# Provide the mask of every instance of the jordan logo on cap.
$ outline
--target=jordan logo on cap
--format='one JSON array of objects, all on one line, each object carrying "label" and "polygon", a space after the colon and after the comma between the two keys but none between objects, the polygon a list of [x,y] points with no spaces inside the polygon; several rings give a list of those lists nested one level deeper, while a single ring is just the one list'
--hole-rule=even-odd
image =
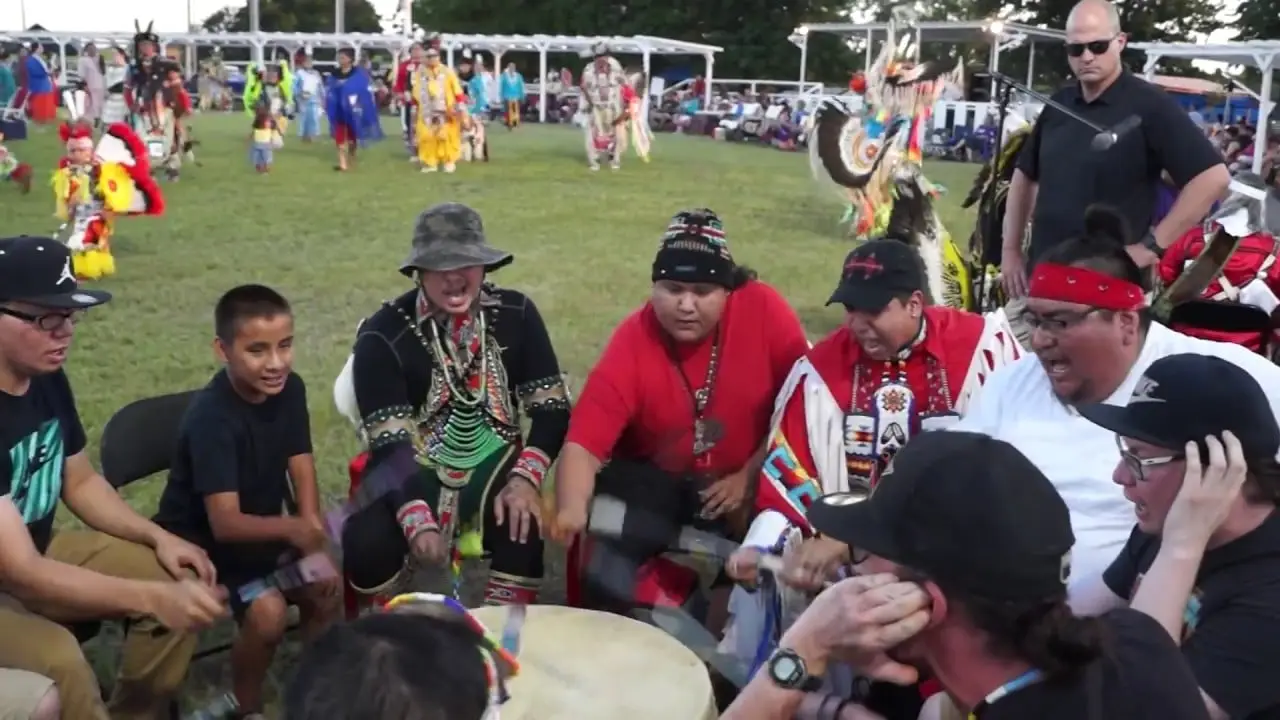
[{"label": "jordan logo on cap", "polygon": [[1160,384],[1146,375],[1139,379],[1131,397],[1130,403],[1165,403],[1164,399],[1154,396],[1153,394]]},{"label": "jordan logo on cap", "polygon": [[68,257],[57,281],[56,284],[60,286],[65,282],[76,283],[76,279],[72,269],[72,261],[70,257]]}]

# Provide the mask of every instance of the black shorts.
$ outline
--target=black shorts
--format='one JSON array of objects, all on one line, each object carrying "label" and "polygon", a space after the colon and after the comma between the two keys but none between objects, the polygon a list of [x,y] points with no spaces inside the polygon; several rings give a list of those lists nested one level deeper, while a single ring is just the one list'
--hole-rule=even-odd
[{"label": "black shorts", "polygon": [[218,574],[218,582],[228,589],[230,609],[237,623],[242,621],[252,601],[243,599],[239,590],[250,584],[267,579],[279,568],[298,559],[298,553],[289,545],[282,543],[256,543],[240,545],[223,545],[211,550],[210,555]]}]

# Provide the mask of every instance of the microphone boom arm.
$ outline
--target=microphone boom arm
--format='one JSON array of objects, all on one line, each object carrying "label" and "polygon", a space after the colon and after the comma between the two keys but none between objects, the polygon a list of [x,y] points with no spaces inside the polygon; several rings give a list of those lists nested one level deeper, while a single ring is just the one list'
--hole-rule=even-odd
[{"label": "microphone boom arm", "polygon": [[1109,129],[1085,118],[1062,104],[1043,94],[1034,90],[1003,73],[994,70],[989,73],[997,84],[1020,92],[1064,114],[1100,134],[1109,133]]}]

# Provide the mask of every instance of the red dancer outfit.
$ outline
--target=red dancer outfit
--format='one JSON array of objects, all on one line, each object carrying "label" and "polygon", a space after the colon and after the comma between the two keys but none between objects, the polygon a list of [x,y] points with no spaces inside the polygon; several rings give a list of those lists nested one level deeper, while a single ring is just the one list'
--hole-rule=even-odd
[{"label": "red dancer outfit", "polygon": [[[818,343],[796,364],[779,394],[758,486],[755,516],[743,546],[789,558],[812,532],[806,517],[808,507],[822,496],[837,493],[865,494],[875,485],[896,452],[918,433],[942,429],[956,422],[992,372],[1024,354],[1001,311],[985,316],[941,306],[925,306],[928,289],[922,264],[912,246],[893,239],[868,241],[847,256],[840,283],[827,304],[845,305],[848,322]],[[733,622],[725,634],[725,648],[749,667],[758,666],[811,599],[811,594],[768,581],[752,591],[736,588],[730,602]],[[843,689],[852,679],[835,672],[829,679]]]},{"label": "red dancer outfit", "polygon": [[[706,509],[701,494],[717,481],[740,482],[744,494],[754,476],[777,390],[796,360],[808,349],[799,318],[776,291],[733,263],[718,216],[706,209],[678,214],[671,222],[653,266],[654,299],[621,322],[590,374],[571,418],[564,455],[558,473],[557,492],[561,517],[576,510],[583,519],[592,492],[613,495],[677,525],[691,524],[729,535],[723,515],[707,527],[700,518]],[[686,605],[698,599],[697,572],[660,556],[665,548],[641,541],[594,538],[584,543],[580,537],[569,550],[568,603],[622,609],[636,605]],[[724,299],[718,318],[705,313],[689,333],[702,333],[695,340],[673,331],[660,315],[679,302],[701,303],[721,292]],[[671,296],[700,293],[696,300]],[[600,468],[595,478],[586,468]]]},{"label": "red dancer outfit", "polygon": [[1168,287],[1204,252],[1208,238],[1221,227],[1238,239],[1238,244],[1214,279],[1203,292],[1200,300],[1181,304],[1172,310],[1167,324],[1173,329],[1194,337],[1242,345],[1253,351],[1274,357],[1278,346],[1270,317],[1280,305],[1280,241],[1263,224],[1275,225],[1277,220],[1261,210],[1262,202],[1280,208],[1275,191],[1269,190],[1261,178],[1246,173],[1232,180],[1232,195],[1206,224],[1189,231],[1165,251],[1157,268],[1162,286]]},{"label": "red dancer outfit", "polygon": [[417,160],[417,150],[415,130],[418,114],[418,103],[412,91],[412,77],[423,65],[423,47],[421,43],[414,43],[410,50],[410,57],[399,65],[393,87],[393,91],[400,104],[400,115],[404,142],[412,160]]}]

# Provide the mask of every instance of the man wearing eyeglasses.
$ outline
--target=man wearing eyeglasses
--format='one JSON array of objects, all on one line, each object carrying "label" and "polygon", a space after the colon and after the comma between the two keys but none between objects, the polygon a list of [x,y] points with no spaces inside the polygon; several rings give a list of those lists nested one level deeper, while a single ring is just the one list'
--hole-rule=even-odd
[{"label": "man wearing eyeglasses", "polygon": [[1280,587],[1280,467],[1275,460],[1280,447],[1280,426],[1261,386],[1248,372],[1218,357],[1181,353],[1155,361],[1140,378],[1126,406],[1100,404],[1081,408],[1082,415],[1115,434],[1121,457],[1112,477],[1133,504],[1137,522],[1123,550],[1103,576],[1118,605],[1124,602],[1158,621],[1181,648],[1192,669],[1212,719],[1280,717],[1280,686],[1274,681],[1280,670]]},{"label": "man wearing eyeglasses", "polygon": [[[90,464],[85,434],[64,368],[78,315],[111,299],[108,293],[78,287],[67,246],[48,238],[22,237],[0,240],[0,446],[6,449],[0,456],[0,639],[0,666],[46,675],[55,682],[64,717],[94,720],[119,719],[153,720],[163,712],[182,682],[197,638],[193,631],[210,624],[225,612],[210,561],[203,551],[166,532],[136,513]],[[104,705],[95,675],[66,625],[88,621],[130,617],[113,698]],[[59,500],[91,530],[54,530],[54,516]],[[9,674],[0,677],[0,717],[20,716],[28,708],[10,706],[15,695],[2,686]],[[200,579],[173,580],[194,572]]]},{"label": "man wearing eyeglasses", "polygon": [[[1129,252],[1143,269],[1157,263],[1165,249],[1206,216],[1214,202],[1221,198],[1231,178],[1222,158],[1174,100],[1157,87],[1124,70],[1120,57],[1127,41],[1114,6],[1103,0],[1082,0],[1071,12],[1066,27],[1068,60],[1077,82],[1055,93],[1052,99],[1094,124],[1111,129],[1137,116],[1142,124],[1127,132],[1107,151],[1090,150],[1097,131],[1051,107],[1045,107],[1021,153],[1009,190],[1003,226],[1002,277],[1006,291],[1012,299],[1026,295],[1027,270],[1045,250],[1082,231],[1085,208],[1099,201],[1118,207],[1140,240],[1129,247]],[[1167,171],[1179,191],[1175,204],[1163,219],[1153,224],[1162,172]],[[1028,218],[1031,222],[1030,245],[1023,247]]]}]

